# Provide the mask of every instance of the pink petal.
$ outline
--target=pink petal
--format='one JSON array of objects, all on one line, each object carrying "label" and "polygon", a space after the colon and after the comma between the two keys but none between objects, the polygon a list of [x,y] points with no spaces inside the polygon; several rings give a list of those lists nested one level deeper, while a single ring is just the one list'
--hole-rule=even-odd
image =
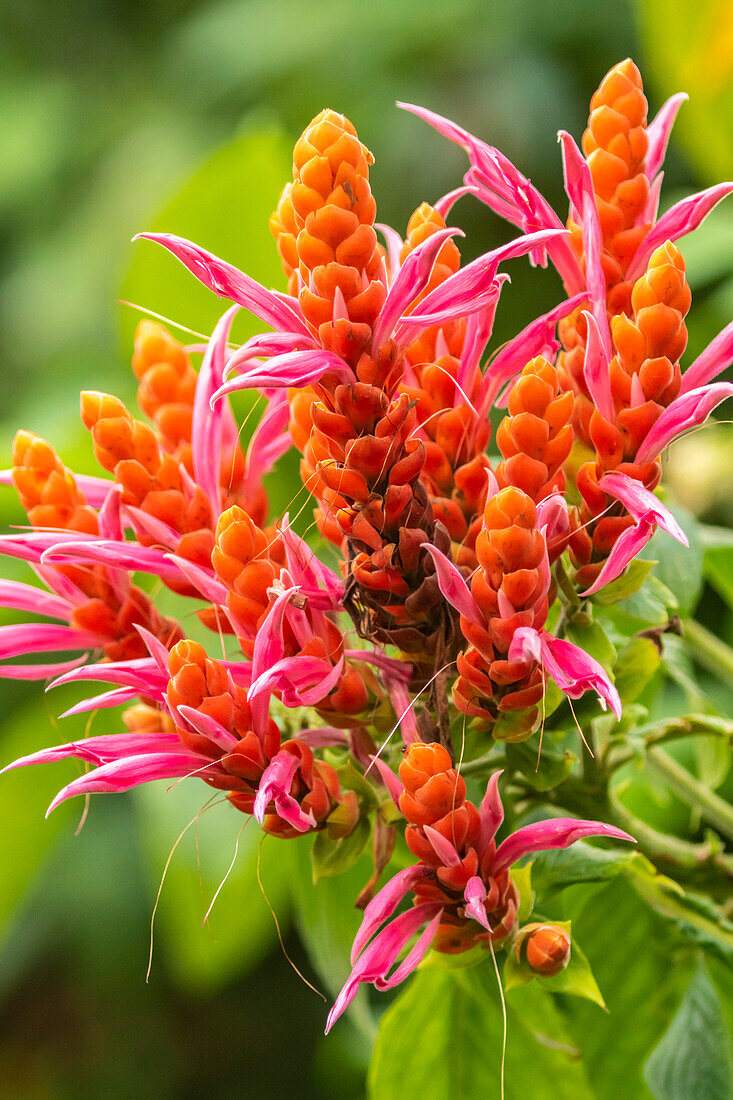
[{"label": "pink petal", "polygon": [[476,188],[464,185],[453,190],[440,198],[433,204],[436,211],[445,220],[457,201],[468,194],[476,194]]},{"label": "pink petal", "polygon": [[710,413],[723,401],[733,395],[733,383],[718,382],[691,390],[680,395],[664,410],[645,438],[636,456],[638,462],[642,463],[652,461],[675,439],[705,422]]},{"label": "pink petal", "polygon": [[121,516],[121,507],[122,487],[116,484],[111,487],[99,512],[99,531],[102,538],[120,540],[124,538]]},{"label": "pink petal", "polygon": [[262,824],[266,815],[268,806],[272,800],[275,805],[276,812],[294,828],[301,832],[306,832],[315,826],[316,822],[312,812],[306,814],[290,794],[290,787],[294,777],[300,766],[300,758],[292,753],[281,751],[275,756],[262,775],[253,809],[253,813],[257,821]]},{"label": "pink petal", "polygon": [[481,829],[478,844],[479,853],[483,854],[487,846],[494,838],[504,819],[504,810],[498,790],[498,781],[504,770],[499,770],[490,776],[480,808]]},{"label": "pink petal", "polygon": [[206,570],[202,567],[190,561],[175,554],[166,554],[165,556],[179,571],[183,576],[200,594],[201,598],[218,606],[225,605],[227,594],[227,589],[216,577],[213,571]]},{"label": "pink petal", "polygon": [[387,677],[387,686],[391,702],[397,718],[397,722],[405,745],[409,745],[421,740],[417,726],[413,700],[411,700],[404,682]]},{"label": "pink petal", "polygon": [[441,591],[446,600],[465,618],[470,622],[479,626],[485,626],[485,619],[466,582],[459,570],[443,553],[430,543],[424,543],[422,547],[429,552],[435,564],[438,583]]},{"label": "pink petal", "polygon": [[656,116],[647,128],[648,146],[645,167],[646,174],[651,181],[662,167],[671,131],[679,108],[690,97],[685,93],[678,93],[668,99],[658,112]]},{"label": "pink petal", "polygon": [[[500,216],[527,231],[546,228],[563,228],[560,220],[541,194],[521,172],[497,149],[479,140],[465,130],[436,113],[405,103],[398,103],[399,106],[417,115],[450,140],[463,147],[468,154],[472,167],[465,180],[478,197]],[[570,291],[574,293],[581,289],[582,279],[577,261],[566,238],[558,238],[547,244],[546,250]],[[539,245],[534,251],[532,262],[544,266],[544,249]]]},{"label": "pink petal", "polygon": [[620,719],[622,711],[620,698],[616,689],[599,663],[582,649],[567,641],[556,637],[546,632],[539,633],[531,627],[520,627],[515,632],[508,654],[509,661],[533,659],[539,661],[547,673],[561,690],[571,698],[578,698],[588,690],[594,690],[602,706],[609,705],[616,717]]},{"label": "pink petal", "polygon": [[[378,988],[385,989],[389,987],[387,975],[391,966],[395,963],[403,947],[421,926],[430,919],[431,940],[443,909],[432,904],[423,904],[414,907],[399,916],[378,934],[357,960],[328,1017],[326,1033],[330,1030],[354,998],[361,983],[372,983]],[[410,969],[414,969],[428,948],[430,941],[421,936],[420,952],[410,952]],[[402,977],[407,976],[407,970],[403,969]]]},{"label": "pink petal", "polygon": [[505,839],[497,850],[492,872],[496,876],[528,853],[545,850],[564,849],[581,839],[593,836],[607,836],[636,843],[633,837],[617,828],[597,821],[590,821],[567,818],[557,818],[524,826]]},{"label": "pink petal", "polygon": [[456,235],[465,236],[459,229],[447,228],[431,235],[408,254],[390,288],[373,331],[372,345],[375,349],[380,347],[390,335],[401,315],[406,312],[409,306],[428,284],[438,255],[445,242]]},{"label": "pink petal", "polygon": [[221,464],[225,406],[221,404],[212,408],[211,399],[222,384],[227,360],[227,348],[232,322],[241,307],[234,305],[222,316],[211,337],[200,369],[195,392],[192,421],[192,455],[195,480],[205,493],[212,506],[214,516],[218,516],[221,510],[221,492],[219,483]]},{"label": "pink petal", "polygon": [[84,653],[80,657],[64,662],[45,664],[19,665],[12,664],[6,665],[0,665],[0,679],[7,679],[27,681],[45,680],[64,672],[78,667],[86,661],[88,654]]},{"label": "pink petal", "polygon": [[388,265],[392,280],[396,278],[401,266],[401,252],[404,242],[398,233],[389,225],[382,223],[375,223],[375,229],[381,233],[385,241],[388,260]]},{"label": "pink petal", "polygon": [[103,644],[103,639],[98,635],[90,631],[77,630],[73,627],[42,623],[27,623],[0,627],[0,660],[27,654],[43,652],[97,648]]},{"label": "pink petal", "polygon": [[418,310],[403,319],[394,339],[399,340],[403,331],[425,323],[440,323],[440,318],[449,319],[454,316],[468,315],[484,307],[478,305],[495,282],[496,273],[500,264],[510,259],[524,256],[534,248],[566,235],[567,231],[563,229],[544,229],[520,237],[483,255],[461,268],[437,287],[421,302]]},{"label": "pink petal", "polygon": [[404,789],[402,782],[390,767],[377,755],[370,756],[370,766],[374,766],[377,770],[393,802],[398,809],[400,808],[399,803],[400,797]]},{"label": "pink petal", "polygon": [[68,621],[75,608],[67,600],[52,595],[47,592],[28,584],[7,580],[0,579],[0,605],[5,607]]},{"label": "pink petal", "polygon": [[456,866],[461,862],[457,851],[453,844],[434,828],[426,824],[423,829],[425,835],[432,847],[435,853],[445,866],[449,867]]},{"label": "pink petal", "polygon": [[393,988],[404,980],[415,970],[426,954],[431,945],[443,914],[442,907],[427,925],[405,958],[396,968],[389,977],[379,977],[375,979],[374,985],[377,990],[384,991]]},{"label": "pink petal", "polygon": [[486,896],[486,888],[480,877],[474,876],[467,882],[464,892],[464,897],[466,901],[465,914],[475,920],[491,933],[493,931],[488,920],[484,903]]},{"label": "pink petal", "polygon": [[218,388],[211,398],[213,404],[232,392],[250,388],[264,389],[269,388],[303,387],[318,382],[325,373],[334,373],[344,382],[353,384],[354,378],[353,372],[341,357],[323,349],[316,350],[298,351],[276,356],[261,364],[255,363],[248,371],[229,380]]},{"label": "pink petal", "polygon": [[601,478],[598,484],[603,491],[621,501],[635,520],[651,519],[668,533],[686,546],[689,546],[689,541],[684,531],[668,508],[651,492],[638,481],[625,474],[610,473]]},{"label": "pink petal", "polygon": [[613,351],[607,317],[606,296],[606,280],[601,261],[603,248],[600,221],[591,174],[588,165],[570,134],[560,130],[559,137],[562,148],[565,183],[565,188],[576,215],[582,226],[587,288],[598,330],[601,346],[608,362],[613,357]]},{"label": "pink petal", "polygon": [[276,330],[301,333],[310,336],[296,300],[274,291],[268,290],[241,271],[190,241],[170,234],[142,233],[133,239],[147,239],[159,244],[169,251],[205,285],[220,297],[226,297],[251,311]]},{"label": "pink petal", "polygon": [[268,405],[253,434],[246,455],[246,476],[248,485],[259,485],[264,477],[272,469],[279,458],[291,448],[292,440],[288,430],[290,411],[287,393],[282,390],[276,390],[268,400]]},{"label": "pink petal", "polygon": [[361,924],[353,942],[351,953],[352,966],[376,930],[391,916],[406,894],[410,892],[415,884],[425,876],[425,869],[420,863],[404,869],[395,874],[378,892],[365,908]]},{"label": "pink petal", "polygon": [[654,251],[668,241],[674,241],[698,228],[715,206],[733,191],[733,183],[728,182],[718,184],[686,198],[677,203],[664,214],[641,243],[628,268],[627,279],[638,279],[646,269],[648,261]]},{"label": "pink petal", "polygon": [[628,565],[640,552],[649,541],[654,532],[654,520],[641,520],[635,526],[627,528],[617,540],[594,583],[581,594],[585,597],[592,595],[599,591],[606,585],[620,576]]},{"label": "pink petal", "polygon": [[169,559],[168,555],[163,551],[152,547],[144,547],[130,542],[96,539],[82,540],[57,543],[44,552],[42,559],[43,563],[67,562],[77,563],[87,561],[97,562],[115,568],[149,573],[162,579],[180,582],[182,573]]},{"label": "pink petal", "polygon": [[215,745],[229,753],[239,742],[238,738],[224,727],[212,717],[186,705],[177,706],[177,712],[196,732],[212,741]]},{"label": "pink petal", "polygon": [[583,372],[591,397],[597,409],[608,422],[613,424],[615,420],[615,410],[611,387],[608,356],[595,317],[584,309],[583,314],[588,326]]},{"label": "pink petal", "polygon": [[76,795],[90,793],[118,793],[157,779],[167,779],[181,777],[200,771],[201,765],[210,766],[211,762],[194,754],[175,752],[152,752],[109,762],[78,778],[63,788],[52,801],[47,812],[46,817],[63,801]]},{"label": "pink petal", "polygon": [[[137,698],[139,693],[136,689],[124,688],[119,688],[82,700],[66,710],[59,716],[62,718],[99,709],[104,709],[127,703]],[[63,671],[62,666],[57,666],[57,674]],[[73,667],[78,667],[80,662],[73,662]]]},{"label": "pink petal", "polygon": [[681,395],[702,387],[728,368],[733,362],[733,322],[730,322],[713,340],[701,354],[684,373],[680,391]]},{"label": "pink petal", "polygon": [[63,674],[54,681],[51,687],[56,687],[69,683],[90,680],[117,684],[122,687],[134,689],[141,694],[161,699],[168,685],[168,676],[163,676],[156,664],[150,657],[121,662],[102,662],[77,668]]},{"label": "pink petal", "polygon": [[335,746],[348,747],[350,741],[348,732],[334,727],[325,726],[301,730],[297,734],[297,739],[313,749]]}]

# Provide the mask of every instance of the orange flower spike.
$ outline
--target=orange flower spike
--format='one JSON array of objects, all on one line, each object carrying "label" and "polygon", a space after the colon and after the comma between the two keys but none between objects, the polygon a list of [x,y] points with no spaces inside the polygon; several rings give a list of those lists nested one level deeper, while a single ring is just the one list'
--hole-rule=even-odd
[{"label": "orange flower spike", "polygon": [[508,402],[508,414],[501,423],[497,432],[497,443],[504,460],[497,469],[496,474],[500,486],[513,485],[521,489],[537,503],[552,492],[564,489],[565,479],[562,467],[570,452],[573,441],[573,430],[570,422],[573,409],[573,395],[567,392],[560,394],[555,368],[543,357],[538,357],[526,365],[513,387]]},{"label": "orange flower spike", "polygon": [[64,466],[51,445],[31,432],[19,431],[14,438],[12,454],[13,478],[22,505],[28,514],[29,521],[35,527],[50,527],[82,532],[86,534],[98,534],[98,524],[96,511],[87,505],[85,496],[78,487],[73,474]]},{"label": "orange flower spike", "polygon": [[[437,357],[436,342],[440,331],[450,356],[460,358],[465,332],[465,319],[460,319],[444,326],[427,329],[409,345],[405,352],[405,358],[415,367],[422,383],[421,364],[432,363]],[[408,222],[407,233],[400,257],[402,264],[412,250],[428,238],[446,227],[445,218],[433,207],[425,201],[415,211]],[[453,240],[448,240],[441,248],[432,271],[429,284],[413,304],[412,308],[429,293],[460,268],[461,257],[457,246]]]},{"label": "orange flower spike", "polygon": [[317,332],[323,346],[356,363],[369,342],[372,327],[386,296],[383,261],[374,228],[376,208],[369,184],[368,171],[373,158],[360,141],[350,120],[333,111],[324,109],[308,126],[294,148],[291,200],[298,232],[296,247],[302,284],[298,297],[304,316]]},{"label": "orange flower spike", "polygon": [[588,160],[600,216],[604,247],[607,254],[607,275],[614,275],[613,284],[620,283],[631,259],[649,228],[648,224],[637,224],[643,214],[649,192],[649,183],[645,171],[645,160],[648,147],[647,125],[647,103],[639,70],[629,58],[610,69],[592,98],[588,127],[583,137],[583,150]]},{"label": "orange flower spike", "polygon": [[270,603],[268,590],[279,574],[279,566],[269,556],[270,549],[276,550],[263,530],[256,526],[246,511],[234,505],[219,517],[216,530],[216,540],[211,559],[216,574],[228,590],[227,606],[234,616],[243,648],[251,655],[257,628]]},{"label": "orange flower spike", "polygon": [[299,229],[296,219],[291,194],[293,185],[289,182],[284,187],[275,210],[269,218],[269,229],[275,240],[284,273],[287,279],[287,290],[292,296],[297,297],[299,286],[298,272],[299,260],[296,245],[296,240]]}]

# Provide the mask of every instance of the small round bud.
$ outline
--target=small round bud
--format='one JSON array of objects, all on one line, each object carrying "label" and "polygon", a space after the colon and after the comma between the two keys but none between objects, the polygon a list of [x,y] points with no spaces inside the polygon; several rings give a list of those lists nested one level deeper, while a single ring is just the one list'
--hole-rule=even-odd
[{"label": "small round bud", "polygon": [[535,926],[526,937],[525,942],[527,963],[534,972],[545,977],[555,976],[563,970],[569,962],[571,950],[571,940],[569,932],[560,926],[544,924]]}]

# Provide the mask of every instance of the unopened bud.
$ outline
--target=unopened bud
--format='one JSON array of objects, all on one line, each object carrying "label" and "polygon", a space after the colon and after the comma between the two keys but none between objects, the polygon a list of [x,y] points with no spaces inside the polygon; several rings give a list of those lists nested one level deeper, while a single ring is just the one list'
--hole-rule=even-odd
[{"label": "unopened bud", "polygon": [[560,925],[544,924],[536,924],[525,927],[522,931],[520,950],[524,948],[528,965],[537,974],[546,977],[554,976],[561,972],[569,963],[571,951],[571,940],[570,933]]}]

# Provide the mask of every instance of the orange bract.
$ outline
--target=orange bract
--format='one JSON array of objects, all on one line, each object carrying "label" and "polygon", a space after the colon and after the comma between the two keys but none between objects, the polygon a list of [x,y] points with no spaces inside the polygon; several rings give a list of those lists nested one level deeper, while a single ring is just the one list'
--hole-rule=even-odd
[{"label": "orange bract", "polygon": [[359,140],[352,124],[343,115],[325,109],[311,122],[295,145],[293,163],[294,180],[290,194],[295,223],[298,228],[296,248],[302,285],[298,297],[304,316],[317,332],[322,345],[356,362],[369,341],[371,330],[386,296],[383,261],[373,226],[377,209],[369,187],[368,166],[374,160]]}]

